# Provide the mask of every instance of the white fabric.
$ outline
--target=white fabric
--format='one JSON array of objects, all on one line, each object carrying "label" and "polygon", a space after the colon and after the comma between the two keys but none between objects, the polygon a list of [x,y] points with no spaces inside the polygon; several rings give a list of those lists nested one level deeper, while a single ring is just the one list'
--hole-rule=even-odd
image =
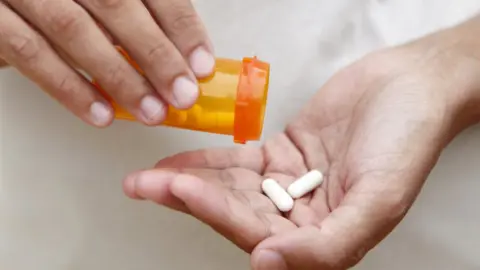
[{"label": "white fabric", "polygon": [[[120,181],[127,172],[152,165],[157,160],[170,154],[189,149],[231,144],[231,138],[164,128],[147,128],[133,123],[119,122],[104,131],[88,127],[72,116],[14,70],[0,71],[1,111],[0,261],[0,269],[25,270],[105,269],[126,270],[188,269],[203,270],[248,270],[248,257],[228,242],[197,221],[149,203],[131,201],[123,195]],[[219,56],[240,57],[255,53],[272,64],[272,77],[264,137],[281,130],[285,124],[334,71],[366,53],[382,46],[397,44],[458,22],[480,10],[480,0],[371,0],[298,0],[201,0],[196,3],[210,31]],[[480,166],[480,127],[467,131],[446,150],[414,207],[401,225],[379,247],[372,251],[357,269],[366,270],[480,269],[480,207]]]}]

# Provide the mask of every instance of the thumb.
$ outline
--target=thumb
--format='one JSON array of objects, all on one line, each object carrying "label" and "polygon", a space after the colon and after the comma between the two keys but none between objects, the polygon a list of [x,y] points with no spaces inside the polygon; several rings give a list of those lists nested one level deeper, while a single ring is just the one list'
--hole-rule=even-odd
[{"label": "thumb", "polygon": [[295,230],[268,238],[259,244],[252,253],[251,263],[254,270],[272,269],[279,270],[342,270],[347,269],[355,265],[364,257],[366,253],[382,240],[398,223],[402,219],[414,200],[420,185],[409,185],[404,183],[405,187],[401,186],[400,181],[386,181],[394,184],[372,185],[372,178],[365,181],[360,181],[350,189],[340,206],[333,211],[319,226],[313,226],[301,227]]}]

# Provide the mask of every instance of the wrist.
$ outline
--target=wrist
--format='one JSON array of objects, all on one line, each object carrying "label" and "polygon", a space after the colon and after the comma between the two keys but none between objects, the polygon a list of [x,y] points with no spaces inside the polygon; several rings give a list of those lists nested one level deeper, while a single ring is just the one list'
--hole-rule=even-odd
[{"label": "wrist", "polygon": [[444,59],[443,63],[447,72],[444,74],[452,79],[452,83],[450,87],[450,98],[455,105],[457,116],[456,118],[460,126],[466,127],[480,122],[480,15],[479,15],[459,25],[443,31],[438,34],[442,40],[442,54]]},{"label": "wrist", "polygon": [[453,37],[453,39],[458,40],[456,43],[455,49],[459,55],[464,64],[465,71],[467,76],[470,76],[471,83],[468,88],[463,103],[463,111],[467,119],[465,120],[472,124],[480,123],[480,14],[475,17],[458,26],[451,29]]},{"label": "wrist", "polygon": [[480,122],[480,15],[476,17],[456,26],[448,28],[407,44],[398,47],[404,58],[409,58],[412,65],[406,66],[410,71],[416,73],[428,78],[428,81],[433,82],[437,85],[432,91],[442,91],[445,95],[448,117],[451,121],[453,135],[470,126]]}]

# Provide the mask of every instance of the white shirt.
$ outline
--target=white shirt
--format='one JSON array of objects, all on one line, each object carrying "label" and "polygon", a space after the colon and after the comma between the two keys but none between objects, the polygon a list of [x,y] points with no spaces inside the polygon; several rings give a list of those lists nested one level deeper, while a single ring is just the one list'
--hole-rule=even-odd
[{"label": "white shirt", "polygon": [[[108,129],[100,130],[84,125],[15,70],[0,71],[1,110],[0,261],[0,269],[31,270],[99,269],[132,270],[184,269],[207,270],[248,270],[248,256],[198,221],[146,202],[137,202],[126,198],[122,193],[121,180],[128,172],[153,165],[160,158],[185,150],[222,145],[232,145],[231,138],[165,128],[149,128],[128,122],[118,122]],[[334,72],[368,52],[384,46],[394,45],[459,22],[480,10],[480,1],[476,0],[370,0],[298,0],[199,0],[196,4],[211,34],[218,56],[238,58],[255,54],[272,64],[272,76],[264,138],[282,130],[284,126]],[[480,196],[480,127],[467,131],[453,142],[444,153],[413,208],[400,226],[359,265],[357,269],[371,270],[480,269]]]}]

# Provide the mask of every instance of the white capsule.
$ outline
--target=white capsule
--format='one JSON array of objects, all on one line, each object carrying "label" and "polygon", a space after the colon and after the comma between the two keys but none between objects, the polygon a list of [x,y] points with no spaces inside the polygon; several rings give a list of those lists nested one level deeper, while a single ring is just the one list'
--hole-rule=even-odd
[{"label": "white capsule", "polygon": [[271,179],[267,179],[262,182],[262,189],[263,191],[270,199],[276,206],[279,210],[283,212],[287,212],[289,211],[293,208],[294,202],[293,200],[283,187],[281,187],[275,180]]},{"label": "white capsule", "polygon": [[323,181],[323,175],[320,171],[316,170],[312,170],[292,183],[287,189],[287,191],[292,198],[297,199],[312,191],[318,187],[320,186]]}]

